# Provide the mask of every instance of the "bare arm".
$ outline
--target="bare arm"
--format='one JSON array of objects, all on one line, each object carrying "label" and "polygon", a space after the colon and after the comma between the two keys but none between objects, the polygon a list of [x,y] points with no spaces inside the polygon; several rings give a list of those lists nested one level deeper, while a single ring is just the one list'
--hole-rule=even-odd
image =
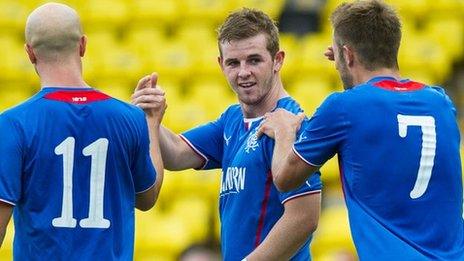
[{"label": "bare arm", "polygon": [[303,114],[295,115],[283,109],[279,109],[274,112],[265,115],[265,119],[258,132],[259,135],[264,134],[275,139],[275,143],[273,155],[272,168],[273,181],[279,191],[289,191],[297,188],[302,185],[311,174],[318,170],[319,167],[310,165],[297,156],[293,150],[293,145],[295,141],[297,132],[304,117]]},{"label": "bare arm", "polygon": [[[159,140],[159,127],[154,126],[148,128],[149,132],[150,148],[149,146],[150,153],[150,157],[155,168],[157,174],[155,183],[152,187],[147,190],[136,195],[136,208],[143,211],[147,211],[153,207],[159,195],[164,177],[164,167],[160,151]],[[147,116],[147,125],[155,125],[156,123],[152,117]]]},{"label": "bare arm", "polygon": [[192,168],[199,168],[203,165],[205,160],[192,149],[182,138],[163,126],[160,126],[160,140],[161,150],[163,157],[163,161],[167,170],[182,170]]},{"label": "bare arm", "polygon": [[274,226],[263,242],[247,257],[247,261],[258,260],[288,260],[301,248],[308,238],[315,230],[317,228],[320,212],[320,204],[321,198],[320,193],[316,193],[296,198],[289,201],[284,204],[285,209],[283,215]]},{"label": "bare arm", "polygon": [[13,209],[13,207],[12,205],[1,202],[0,203],[0,249],[1,247],[6,233],[6,229],[11,217]]},{"label": "bare arm", "polygon": [[[149,129],[155,128],[157,129],[153,138],[158,140],[164,166],[167,170],[182,170],[192,168],[198,168],[202,166],[205,160],[193,150],[181,137],[165,127],[161,125],[161,123],[166,107],[164,93],[159,86],[156,85],[158,76],[155,73],[142,78],[139,82],[132,97],[132,104],[141,107],[146,113],[150,110],[155,110],[154,112],[157,116],[152,120],[149,121]],[[164,107],[162,111],[156,108]]]}]

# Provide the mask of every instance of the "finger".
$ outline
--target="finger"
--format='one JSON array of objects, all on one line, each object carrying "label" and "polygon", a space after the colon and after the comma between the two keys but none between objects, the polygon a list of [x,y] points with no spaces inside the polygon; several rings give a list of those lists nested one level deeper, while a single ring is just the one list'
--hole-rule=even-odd
[{"label": "finger", "polygon": [[158,79],[158,74],[155,72],[153,72],[150,76],[150,87],[155,88],[156,88]]},{"label": "finger", "polygon": [[140,90],[145,88],[150,79],[150,76],[148,75],[146,76],[145,76],[139,80],[137,85],[135,89],[135,91]]},{"label": "finger", "polygon": [[141,96],[148,95],[164,96],[165,94],[165,93],[162,89],[154,88],[146,88],[144,89],[138,90],[136,91],[132,94],[131,99],[134,99]]},{"label": "finger", "polygon": [[159,107],[159,104],[147,103],[140,103],[135,106],[141,107],[140,108],[145,110],[148,109],[153,109],[166,108],[164,107]]},{"label": "finger", "polygon": [[305,119],[306,115],[302,112],[299,112],[297,115],[301,121]]},{"label": "finger", "polygon": [[163,96],[145,95],[143,96],[137,97],[137,98],[132,100],[131,102],[132,104],[149,103],[153,103],[160,104],[165,102],[165,100],[164,96]]},{"label": "finger", "polygon": [[258,129],[256,133],[257,140],[258,138],[259,140],[262,135],[263,137],[264,132],[264,127],[262,124]]}]

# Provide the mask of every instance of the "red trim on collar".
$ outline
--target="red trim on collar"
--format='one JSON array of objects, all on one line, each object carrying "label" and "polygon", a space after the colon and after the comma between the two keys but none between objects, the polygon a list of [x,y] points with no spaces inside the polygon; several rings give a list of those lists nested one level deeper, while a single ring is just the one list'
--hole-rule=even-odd
[{"label": "red trim on collar", "polygon": [[421,83],[412,81],[402,82],[397,81],[393,80],[383,80],[372,84],[374,85],[374,86],[393,91],[412,91],[420,89],[421,89],[426,86],[425,85]]},{"label": "red trim on collar", "polygon": [[65,102],[68,103],[81,104],[85,104],[97,101],[101,101],[103,100],[110,99],[111,97],[103,93],[96,91],[93,90],[89,91],[83,91],[79,90],[81,91],[59,91],[51,92],[45,95],[44,98],[52,100]]}]

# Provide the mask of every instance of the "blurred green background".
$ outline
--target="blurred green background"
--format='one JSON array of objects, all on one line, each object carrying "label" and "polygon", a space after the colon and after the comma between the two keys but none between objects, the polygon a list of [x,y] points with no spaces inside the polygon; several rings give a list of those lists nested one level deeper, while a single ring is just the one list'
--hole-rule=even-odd
[{"label": "blurred green background", "polygon": [[[281,49],[287,52],[282,73],[284,85],[310,115],[330,92],[341,90],[341,84],[333,64],[325,59],[323,53],[331,41],[331,30],[328,18],[332,10],[343,1],[337,0],[117,0],[61,1],[76,9],[81,17],[88,40],[87,52],[84,58],[84,76],[90,85],[127,102],[140,77],[155,71],[160,74],[159,83],[167,92],[168,109],[163,123],[177,133],[218,117],[223,110],[237,101],[224,78],[217,63],[216,29],[230,11],[243,7],[259,8],[281,23]],[[193,171],[167,172],[160,198],[155,208],[146,213],[137,212],[135,260],[176,260],[182,252],[192,244],[202,243],[216,250],[219,238],[218,201],[220,185],[220,171]],[[430,84],[444,85],[461,111],[464,100],[464,63],[463,59],[464,33],[464,0],[386,0],[399,11],[403,24],[403,38],[399,57],[402,76]],[[30,0],[0,0],[0,111],[27,99],[40,88],[38,78],[24,51],[24,26],[28,14],[44,1]],[[324,186],[321,219],[311,247],[314,260],[357,260],[349,231],[339,177],[338,165],[335,157],[322,168]],[[13,227],[11,223],[0,254],[0,260],[11,260]]]}]

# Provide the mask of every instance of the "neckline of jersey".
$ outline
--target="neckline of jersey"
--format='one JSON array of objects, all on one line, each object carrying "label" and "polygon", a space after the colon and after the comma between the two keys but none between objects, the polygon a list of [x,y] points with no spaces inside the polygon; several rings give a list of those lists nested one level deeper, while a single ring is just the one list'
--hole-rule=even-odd
[{"label": "neckline of jersey", "polygon": [[366,84],[373,85],[375,83],[386,80],[390,80],[398,82],[403,83],[410,81],[409,79],[398,79],[394,77],[390,76],[375,76],[366,82]]},{"label": "neckline of jersey", "polygon": [[41,91],[91,91],[95,90],[94,88],[90,87],[81,87],[75,86],[77,87],[71,86],[45,86],[41,88]]}]

